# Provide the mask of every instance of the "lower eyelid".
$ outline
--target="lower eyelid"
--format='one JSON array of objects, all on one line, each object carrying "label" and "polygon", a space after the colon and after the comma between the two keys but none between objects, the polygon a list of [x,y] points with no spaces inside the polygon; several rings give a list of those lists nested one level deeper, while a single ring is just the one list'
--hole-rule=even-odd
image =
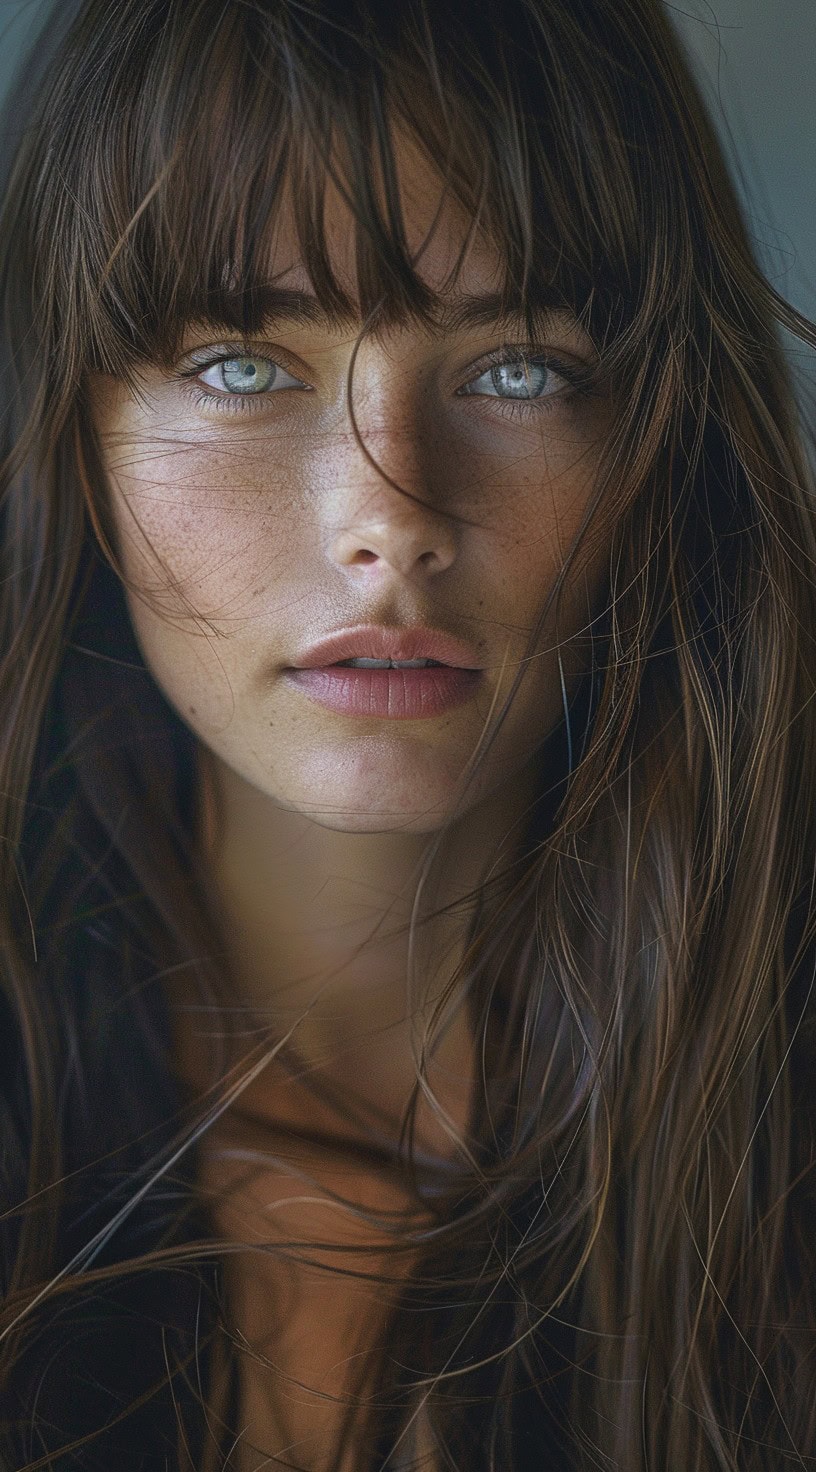
[{"label": "lower eyelid", "polygon": [[[257,412],[261,405],[272,396],[271,392],[252,394],[233,394],[198,388],[194,381],[187,389],[195,407],[206,409],[215,408],[216,412],[238,413]],[[278,389],[278,393],[287,391]]]},{"label": "lower eyelid", "polygon": [[564,405],[577,397],[588,397],[590,391],[579,384],[555,374],[558,381],[554,387],[539,395],[528,397],[477,390],[467,386],[457,390],[457,396],[470,398],[475,401],[489,401],[493,404],[510,405],[527,409],[555,408],[559,404]]},{"label": "lower eyelid", "polygon": [[300,392],[312,392],[311,386],[300,379],[279,364],[275,365],[291,382],[248,393],[233,392],[203,383],[201,376],[227,359],[198,366],[195,372],[186,372],[181,375],[183,393],[191,395],[195,407],[205,408],[214,406],[219,409],[225,409],[229,412],[253,412],[270,399],[296,390]]},{"label": "lower eyelid", "polygon": [[485,413],[495,414],[497,410],[502,415],[507,418],[513,418],[530,423],[531,419],[541,415],[568,411],[575,408],[575,400],[578,395],[578,391],[565,388],[554,393],[541,396],[537,399],[514,398],[497,395],[473,395],[474,402],[483,404]]}]

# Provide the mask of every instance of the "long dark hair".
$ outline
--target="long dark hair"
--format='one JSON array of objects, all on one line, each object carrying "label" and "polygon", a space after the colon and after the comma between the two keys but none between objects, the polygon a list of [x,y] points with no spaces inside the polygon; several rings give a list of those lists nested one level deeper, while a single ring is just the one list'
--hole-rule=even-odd
[{"label": "long dark hair", "polygon": [[[144,669],[128,620],[87,396],[91,371],[133,382],[140,361],[171,361],[186,323],[209,318],[249,335],[263,325],[268,228],[288,183],[304,264],[328,312],[348,308],[327,249],[321,205],[331,178],[355,214],[359,310],[421,316],[431,305],[406,245],[395,174],[393,127],[406,129],[504,259],[507,303],[531,312],[555,297],[577,314],[596,344],[615,410],[585,537],[609,536],[609,578],[587,690],[556,733],[560,765],[520,865],[475,927],[453,995],[470,1008],[488,1060],[464,1167],[400,1221],[380,1224],[394,1246],[393,1305],[378,1370],[352,1408],[359,1469],[381,1467],[421,1421],[439,1467],[742,1471],[816,1460],[812,937],[816,734],[813,492],[778,327],[813,345],[815,332],[773,291],[754,261],[732,185],[682,52],[658,0],[524,0],[490,7],[457,0],[59,0],[7,113],[16,136],[0,230],[3,319],[0,832],[2,1174],[0,1364],[5,1457],[10,1467],[197,1468],[229,1464],[235,1360],[222,1301],[222,1254],[196,1187],[196,1141],[241,1078],[215,1069],[211,1094],[191,1099],[173,1077],[167,979],[183,975],[215,1006],[226,964],[198,843],[194,740]],[[246,1060],[257,1067],[279,1044],[268,1036]]]}]

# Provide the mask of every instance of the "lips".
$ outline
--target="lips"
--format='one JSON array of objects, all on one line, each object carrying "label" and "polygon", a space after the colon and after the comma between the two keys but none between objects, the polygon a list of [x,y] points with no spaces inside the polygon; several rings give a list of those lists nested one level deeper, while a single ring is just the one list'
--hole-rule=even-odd
[{"label": "lips", "polygon": [[394,627],[382,625],[362,625],[335,633],[304,650],[293,662],[293,668],[306,670],[333,666],[350,659],[362,658],[395,661],[433,660],[435,664],[466,670],[479,670],[480,664],[474,650],[462,641],[444,632],[417,625]]},{"label": "lips", "polygon": [[[484,676],[474,650],[461,641],[441,631],[418,626],[395,627],[368,625],[342,631],[303,650],[292,667],[285,671],[288,682],[313,701],[338,714],[379,719],[422,719],[438,716],[473,697]],[[362,667],[346,662],[356,660],[383,662],[379,667]]]}]

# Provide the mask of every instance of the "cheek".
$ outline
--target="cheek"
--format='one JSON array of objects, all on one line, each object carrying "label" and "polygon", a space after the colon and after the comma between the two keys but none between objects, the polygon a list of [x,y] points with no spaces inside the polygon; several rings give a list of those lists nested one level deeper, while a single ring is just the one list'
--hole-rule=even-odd
[{"label": "cheek", "polygon": [[515,534],[518,543],[530,534],[555,538],[554,551],[564,555],[579,524],[597,476],[599,462],[608,431],[607,414],[604,404],[563,404],[555,409],[495,407],[486,399],[456,416],[455,454],[448,454],[439,469],[439,480],[453,498],[456,510],[461,509],[500,537]]},{"label": "cheek", "polygon": [[[580,532],[591,503],[597,476],[597,457],[584,444],[569,454],[565,452],[559,464],[551,452],[542,470],[542,455],[520,456],[514,466],[497,468],[481,491],[490,491],[489,506],[485,513],[484,585],[495,590],[516,624],[531,630],[546,598],[562,570]],[[568,589],[579,584],[579,600],[586,604],[585,587],[598,588],[605,559],[604,549],[591,551],[588,542],[573,560],[567,579]]]},{"label": "cheek", "polygon": [[[502,509],[488,543],[483,569],[484,615],[504,627],[509,658],[501,689],[506,692],[513,685],[522,659],[524,666],[507,726],[533,750],[562,715],[564,696],[571,698],[576,683],[590,665],[593,655],[593,627],[604,602],[608,573],[608,548],[590,531],[575,545],[590,509],[597,484],[599,452],[586,438],[565,437],[544,459],[538,442],[511,467],[499,467],[491,478],[497,506]],[[562,586],[557,583],[569,556],[569,566]]]},{"label": "cheek", "polygon": [[140,448],[109,470],[108,477],[120,553],[128,580],[166,615],[227,627],[248,614],[259,594],[300,564],[309,519],[292,495],[292,477],[285,463],[276,474],[267,454],[264,461],[252,450],[173,443],[173,447]]},{"label": "cheek", "polygon": [[[107,453],[108,481],[123,567],[131,589],[131,616],[148,665],[178,710],[204,735],[223,729],[244,712],[243,699],[249,701],[261,645],[273,652],[316,611],[321,620],[335,589],[321,546],[321,489],[341,482],[335,461],[306,460],[286,438],[259,428],[205,440],[173,433],[173,426],[151,424],[142,433],[132,423],[117,431],[116,450]],[[558,432],[513,427],[437,437],[428,468],[437,492],[451,496],[451,509],[464,515],[457,565],[428,601],[430,614],[476,633],[499,662],[520,656],[584,515],[596,474],[597,458],[589,439],[567,424]],[[572,578],[557,626],[548,623],[544,641],[550,645],[587,623],[587,575]],[[537,703],[550,685],[561,695],[557,668],[541,657],[530,668]],[[533,726],[541,717],[538,703],[529,714]]]},{"label": "cheek", "polygon": [[133,626],[148,667],[171,702],[205,740],[228,728],[239,718],[257,666],[259,640],[274,646],[276,611],[297,603],[308,568],[308,509],[294,500],[288,466],[277,474],[252,451],[175,442],[172,446],[135,444],[108,466],[108,486],[121,561],[128,586],[128,601]]}]

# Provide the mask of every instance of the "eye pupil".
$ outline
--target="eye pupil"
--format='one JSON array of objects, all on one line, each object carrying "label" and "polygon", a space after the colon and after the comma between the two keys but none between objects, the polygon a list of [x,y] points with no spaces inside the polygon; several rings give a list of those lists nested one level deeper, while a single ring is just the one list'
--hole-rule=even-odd
[{"label": "eye pupil", "polygon": [[491,371],[491,380],[497,396],[530,399],[540,396],[546,384],[548,374],[548,370],[545,364],[519,359],[508,363],[495,365]]}]

